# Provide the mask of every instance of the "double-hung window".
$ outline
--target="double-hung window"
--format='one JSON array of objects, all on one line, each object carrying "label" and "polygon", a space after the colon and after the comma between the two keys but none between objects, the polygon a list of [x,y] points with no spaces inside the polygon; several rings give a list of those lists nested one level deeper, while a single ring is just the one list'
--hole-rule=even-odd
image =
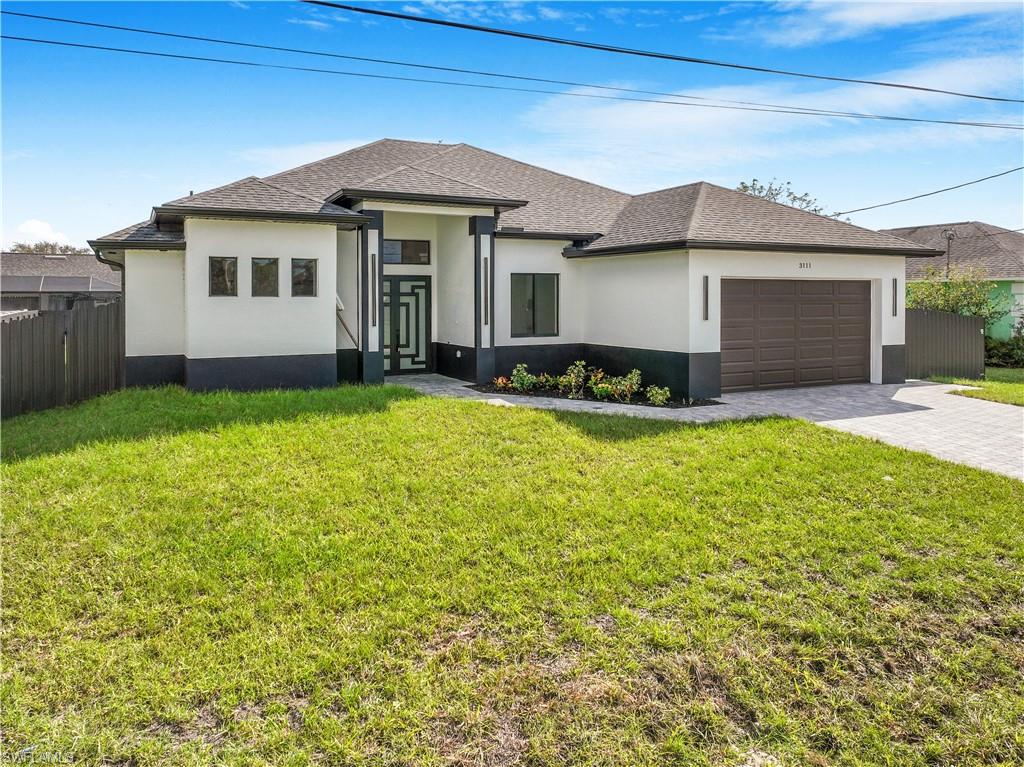
[{"label": "double-hung window", "polygon": [[511,278],[511,337],[538,337],[558,335],[559,274],[542,273],[534,274],[522,273],[512,273]]}]

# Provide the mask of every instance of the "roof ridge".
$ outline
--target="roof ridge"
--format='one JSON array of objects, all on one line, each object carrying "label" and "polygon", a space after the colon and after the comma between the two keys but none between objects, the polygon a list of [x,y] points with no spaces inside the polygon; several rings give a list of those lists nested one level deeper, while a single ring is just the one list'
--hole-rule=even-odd
[{"label": "roof ridge", "polygon": [[[365,144],[362,144],[332,155],[314,160],[291,168],[286,169],[262,178],[272,178],[289,173],[293,173],[312,166],[339,158],[356,151],[387,142],[397,142],[413,144],[432,145],[431,142],[422,142],[403,139],[395,139],[384,137]],[[441,145],[447,147],[458,146],[456,145]]]},{"label": "roof ridge", "polygon": [[169,206],[174,205],[195,196],[203,195],[209,193],[219,191],[242,183],[246,181],[255,180],[261,180],[256,176],[250,175],[222,185],[201,191],[196,194],[191,193],[188,195],[163,203],[163,206]]},{"label": "roof ridge", "polygon": [[269,182],[261,178],[257,178],[256,181],[261,184],[265,185],[277,190],[286,192],[302,198],[322,205],[331,204],[322,199],[306,194],[290,188]]},{"label": "roof ridge", "polygon": [[851,227],[858,230],[886,236],[907,243],[912,244],[919,248],[924,247],[919,244],[893,235],[857,225],[847,221],[843,221],[834,217],[804,209],[799,208],[752,195],[732,189],[708,182],[700,182],[703,184],[720,189],[736,195],[741,195],[772,204],[777,205],[781,205],[790,209],[811,215],[823,220],[843,226]]},{"label": "roof ridge", "polygon": [[701,217],[703,204],[706,196],[706,190],[707,182],[701,181],[695,183],[698,188],[697,196],[694,202],[693,212],[685,232],[685,236],[687,240],[691,239],[692,233],[696,226],[697,222]]},{"label": "roof ridge", "polygon": [[626,197],[632,198],[634,196],[619,190],[564,173],[539,166],[485,149],[469,144],[464,143],[460,145],[527,167],[574,181],[582,183],[616,193]]}]

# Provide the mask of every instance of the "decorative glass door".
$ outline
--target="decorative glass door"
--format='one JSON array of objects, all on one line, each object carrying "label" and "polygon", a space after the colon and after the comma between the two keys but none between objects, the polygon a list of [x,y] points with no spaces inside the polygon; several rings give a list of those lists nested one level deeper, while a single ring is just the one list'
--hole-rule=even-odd
[{"label": "decorative glass door", "polygon": [[431,341],[431,307],[430,302],[431,286],[429,277],[391,276],[384,278],[383,287],[384,370],[392,374],[428,371],[432,369]]}]

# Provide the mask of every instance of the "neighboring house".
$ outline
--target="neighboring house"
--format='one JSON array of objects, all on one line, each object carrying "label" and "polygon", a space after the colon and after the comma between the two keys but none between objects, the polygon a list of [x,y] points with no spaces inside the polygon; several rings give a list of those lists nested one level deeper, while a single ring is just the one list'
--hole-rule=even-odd
[{"label": "neighboring house", "polygon": [[149,219],[91,242],[99,258],[125,265],[127,381],[139,385],[181,382],[193,389],[331,385],[340,379],[379,383],[386,374],[431,371],[485,383],[523,361],[534,371],[560,371],[578,358],[619,373],[637,367],[648,381],[700,398],[732,390],[849,382],[895,382],[904,380],[904,257],[936,255],[937,250],[702,182],[633,196],[469,146],[383,140],[265,178],[252,177],[156,206]]},{"label": "neighboring house", "polygon": [[57,310],[70,308],[75,301],[84,300],[103,302],[116,299],[120,294],[120,273],[106,264],[100,263],[93,255],[71,254],[38,254],[3,252],[0,256],[0,310]]},{"label": "neighboring house", "polygon": [[[1004,340],[1011,337],[1014,325],[1024,316],[1024,233],[1011,231],[994,225],[972,221],[890,229],[881,231],[946,252],[948,231],[954,234],[949,251],[949,266],[958,269],[971,268],[984,270],[987,278],[996,283],[990,295],[993,300],[1004,300],[1010,308],[1010,314],[986,329],[990,337]],[[945,255],[930,261],[907,261],[907,281],[925,280],[927,267],[932,266],[944,272],[946,265]]]}]

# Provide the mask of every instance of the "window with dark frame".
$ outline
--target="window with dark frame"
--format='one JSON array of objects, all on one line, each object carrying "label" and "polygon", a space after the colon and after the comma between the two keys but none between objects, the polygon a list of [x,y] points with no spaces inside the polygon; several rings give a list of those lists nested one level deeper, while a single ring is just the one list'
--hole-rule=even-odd
[{"label": "window with dark frame", "polygon": [[310,296],[315,297],[317,293],[317,259],[293,258],[291,264],[292,296],[297,297]]},{"label": "window with dark frame", "polygon": [[237,296],[237,257],[209,257],[209,296]]},{"label": "window with dark frame", "polygon": [[279,293],[279,258],[252,258],[252,297],[277,297]]},{"label": "window with dark frame", "polygon": [[535,274],[513,273],[511,277],[511,337],[531,337],[558,336],[559,275],[542,273]]},{"label": "window with dark frame", "polygon": [[382,258],[384,264],[426,265],[430,265],[430,242],[426,240],[406,240],[384,239]]}]

